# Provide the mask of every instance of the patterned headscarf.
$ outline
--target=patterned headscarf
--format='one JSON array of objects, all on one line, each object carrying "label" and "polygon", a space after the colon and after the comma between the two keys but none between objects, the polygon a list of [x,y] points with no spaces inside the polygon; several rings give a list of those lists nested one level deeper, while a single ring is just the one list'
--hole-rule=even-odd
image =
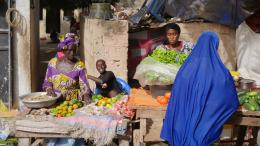
[{"label": "patterned headscarf", "polygon": [[59,43],[58,46],[58,50],[60,51],[66,49],[68,49],[68,46],[73,45],[78,45],[78,42],[76,38],[76,35],[72,33],[67,33],[65,36],[64,40]]}]

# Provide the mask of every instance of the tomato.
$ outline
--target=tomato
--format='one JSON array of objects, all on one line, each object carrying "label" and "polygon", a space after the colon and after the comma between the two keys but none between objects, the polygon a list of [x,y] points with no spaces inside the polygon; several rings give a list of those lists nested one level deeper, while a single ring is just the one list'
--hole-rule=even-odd
[{"label": "tomato", "polygon": [[170,92],[166,92],[165,95],[165,96],[168,100],[169,98],[170,100],[171,94]]},{"label": "tomato", "polygon": [[157,96],[156,100],[157,98],[157,102],[161,103],[160,102],[160,100],[165,97],[163,96]]},{"label": "tomato", "polygon": [[157,102],[158,102],[162,105],[167,105],[168,103],[168,98],[167,98],[164,96],[158,96],[157,98]]}]

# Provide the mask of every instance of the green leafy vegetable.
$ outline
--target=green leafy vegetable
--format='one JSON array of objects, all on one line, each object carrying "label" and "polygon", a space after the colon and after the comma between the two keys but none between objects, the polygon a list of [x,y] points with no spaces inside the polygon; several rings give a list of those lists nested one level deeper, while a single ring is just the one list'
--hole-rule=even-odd
[{"label": "green leafy vegetable", "polygon": [[180,66],[181,65],[182,65],[188,56],[189,55],[182,52],[178,52],[178,53],[174,50],[166,50],[162,48],[157,48],[156,51],[155,49],[151,55],[151,57],[157,61],[162,62],[160,63],[171,64],[176,64]]},{"label": "green leafy vegetable", "polygon": [[238,95],[239,101],[241,105],[243,105],[245,109],[252,111],[259,111],[260,109],[260,96],[258,92],[250,91],[252,92],[241,91],[243,92],[239,92],[237,93]]}]

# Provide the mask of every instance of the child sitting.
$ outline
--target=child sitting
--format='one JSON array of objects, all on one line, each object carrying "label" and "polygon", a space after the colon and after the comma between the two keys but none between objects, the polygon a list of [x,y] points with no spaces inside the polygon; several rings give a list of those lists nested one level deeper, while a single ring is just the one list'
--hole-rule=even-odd
[{"label": "child sitting", "polygon": [[99,90],[101,95],[105,97],[113,97],[122,92],[122,91],[119,86],[117,82],[116,78],[113,72],[111,71],[106,71],[106,66],[107,68],[105,61],[101,59],[98,59],[96,63],[96,68],[100,75],[98,78],[88,75],[88,78],[96,82],[96,86],[98,90]]}]

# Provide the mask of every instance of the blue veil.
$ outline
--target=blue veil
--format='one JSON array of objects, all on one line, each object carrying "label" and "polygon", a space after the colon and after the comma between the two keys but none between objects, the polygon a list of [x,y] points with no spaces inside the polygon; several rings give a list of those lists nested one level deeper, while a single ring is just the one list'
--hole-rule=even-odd
[{"label": "blue veil", "polygon": [[213,32],[203,32],[199,38],[193,50],[185,62],[180,69],[176,77],[171,93],[171,98],[168,105],[161,133],[161,138],[168,141],[173,146],[209,146],[217,140],[221,134],[223,125],[238,108],[239,104],[236,91],[233,80],[228,70],[222,62],[217,52],[219,41],[217,34]]}]

